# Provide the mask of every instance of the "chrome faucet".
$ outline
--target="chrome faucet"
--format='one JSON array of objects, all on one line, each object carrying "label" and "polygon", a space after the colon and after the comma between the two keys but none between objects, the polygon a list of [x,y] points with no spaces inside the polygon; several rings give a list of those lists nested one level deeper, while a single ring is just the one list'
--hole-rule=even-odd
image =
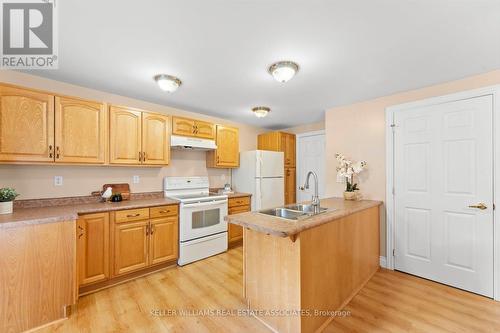
[{"label": "chrome faucet", "polygon": [[314,195],[312,197],[312,206],[313,206],[315,210],[319,209],[320,203],[318,192],[318,178],[316,173],[312,171],[309,171],[306,177],[306,181],[304,185],[305,186],[300,187],[301,190],[309,189],[309,184],[310,176],[313,175],[315,183]]}]

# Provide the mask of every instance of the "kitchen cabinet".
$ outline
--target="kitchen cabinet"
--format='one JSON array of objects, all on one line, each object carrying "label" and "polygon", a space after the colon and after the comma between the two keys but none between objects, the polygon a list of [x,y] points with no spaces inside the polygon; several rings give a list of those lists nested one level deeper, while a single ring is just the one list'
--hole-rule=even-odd
[{"label": "kitchen cabinet", "polygon": [[215,125],[211,123],[199,120],[191,119],[182,117],[178,117],[174,116],[172,119],[172,134],[176,135],[185,136],[195,137],[207,139],[215,139]]},{"label": "kitchen cabinet", "polygon": [[279,151],[284,153],[285,183],[284,187],[285,195],[285,204],[296,203],[296,180],[295,176],[296,158],[296,137],[294,134],[281,132],[270,132],[258,135],[258,149],[262,150]]},{"label": "kitchen cabinet", "polygon": [[114,249],[114,275],[120,275],[148,267],[148,249],[149,227],[149,220],[143,220],[120,224],[115,224]]},{"label": "kitchen cabinet", "polygon": [[0,85],[0,161],[7,162],[54,162],[54,96],[46,93]]},{"label": "kitchen cabinet", "polygon": [[235,168],[239,166],[239,132],[238,128],[228,126],[218,125],[216,127],[216,141],[217,149],[212,151],[208,151],[206,156],[207,160],[207,167],[216,168]]},{"label": "kitchen cabinet", "polygon": [[169,117],[167,116],[158,114],[143,112],[142,115],[142,148],[143,156],[142,163],[149,165],[168,165],[170,157],[169,130]]},{"label": "kitchen cabinet", "polygon": [[[251,210],[251,203],[250,196],[244,196],[242,197],[234,197],[228,199],[228,213],[229,215],[247,212]],[[243,240],[243,229],[241,226],[229,223],[228,226],[228,247],[233,247],[237,246],[241,244]]]},{"label": "kitchen cabinet", "polygon": [[165,115],[156,114],[129,108],[114,106],[110,106],[110,163],[114,164],[137,165],[168,165],[170,156],[169,133],[169,117]]},{"label": "kitchen cabinet", "polygon": [[89,214],[80,216],[77,222],[77,232],[78,284],[79,286],[106,280],[109,278],[109,260],[110,256],[109,245],[110,236],[109,231],[109,213],[97,213],[95,214]]},{"label": "kitchen cabinet", "polygon": [[291,204],[296,202],[296,169],[294,168],[285,168],[285,204]]},{"label": "kitchen cabinet", "polygon": [[128,273],[137,271],[155,265],[175,260],[178,256],[178,205],[169,205],[149,208],[142,208],[116,211],[112,213],[114,223],[114,275],[119,276]]},{"label": "kitchen cabinet", "polygon": [[150,254],[149,264],[153,265],[176,259],[178,256],[178,224],[177,217],[166,217],[160,218],[152,219],[150,223],[150,231],[149,256]]},{"label": "kitchen cabinet", "polygon": [[117,164],[140,164],[142,159],[142,136],[141,111],[139,111],[123,107],[111,106],[109,111],[110,127],[110,163]]},{"label": "kitchen cabinet", "polygon": [[106,113],[106,104],[70,98],[55,96],[55,162],[76,163],[85,163],[100,164],[105,163],[106,143],[107,134]]}]

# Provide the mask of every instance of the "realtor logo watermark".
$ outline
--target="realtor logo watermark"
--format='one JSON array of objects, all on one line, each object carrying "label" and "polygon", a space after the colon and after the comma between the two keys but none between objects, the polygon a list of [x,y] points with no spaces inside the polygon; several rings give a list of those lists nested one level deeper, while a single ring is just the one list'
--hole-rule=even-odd
[{"label": "realtor logo watermark", "polygon": [[0,0],[2,24],[1,25],[2,46],[0,68],[3,69],[58,69],[58,44],[57,13],[55,1],[47,0]]}]

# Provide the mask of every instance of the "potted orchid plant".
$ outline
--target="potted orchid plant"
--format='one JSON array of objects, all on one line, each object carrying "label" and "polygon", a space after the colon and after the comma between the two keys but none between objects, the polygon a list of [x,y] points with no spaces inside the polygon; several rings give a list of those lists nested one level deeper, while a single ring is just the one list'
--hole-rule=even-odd
[{"label": "potted orchid plant", "polygon": [[349,200],[358,200],[358,190],[359,192],[358,184],[354,182],[354,176],[358,174],[364,170],[367,165],[366,161],[354,162],[348,159],[341,153],[336,153],[335,156],[338,162],[337,171],[337,180],[346,183],[346,189],[344,192],[344,199]]},{"label": "potted orchid plant", "polygon": [[19,195],[13,188],[0,188],[0,214],[11,214],[13,211],[13,202],[15,198]]}]

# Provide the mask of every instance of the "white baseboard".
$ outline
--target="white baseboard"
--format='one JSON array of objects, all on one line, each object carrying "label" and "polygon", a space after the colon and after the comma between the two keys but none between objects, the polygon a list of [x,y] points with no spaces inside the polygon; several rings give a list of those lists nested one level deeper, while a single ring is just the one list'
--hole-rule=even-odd
[{"label": "white baseboard", "polygon": [[380,267],[384,268],[388,268],[387,267],[386,257],[384,256],[380,256]]}]

